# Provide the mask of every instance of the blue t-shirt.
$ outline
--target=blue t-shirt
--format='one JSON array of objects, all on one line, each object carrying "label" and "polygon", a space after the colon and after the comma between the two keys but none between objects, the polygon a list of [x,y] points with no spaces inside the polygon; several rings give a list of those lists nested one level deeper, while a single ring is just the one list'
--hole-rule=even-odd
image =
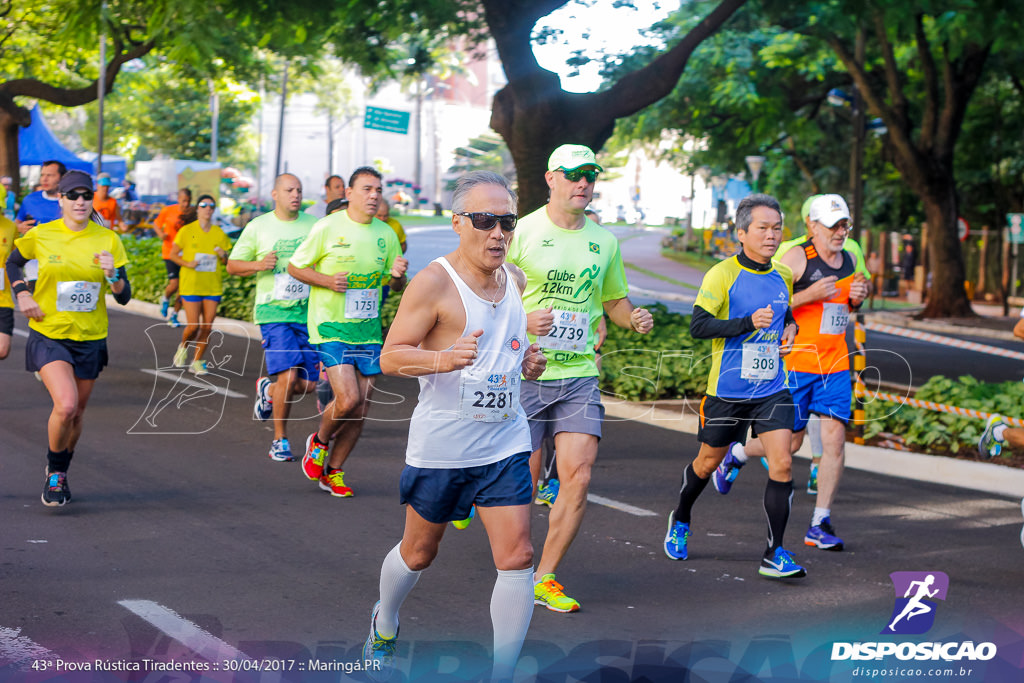
[{"label": "blue t-shirt", "polygon": [[62,217],[59,201],[55,198],[47,199],[42,191],[35,191],[26,196],[22,202],[16,217],[17,221],[26,221],[29,216],[37,221],[37,225],[54,221]]}]

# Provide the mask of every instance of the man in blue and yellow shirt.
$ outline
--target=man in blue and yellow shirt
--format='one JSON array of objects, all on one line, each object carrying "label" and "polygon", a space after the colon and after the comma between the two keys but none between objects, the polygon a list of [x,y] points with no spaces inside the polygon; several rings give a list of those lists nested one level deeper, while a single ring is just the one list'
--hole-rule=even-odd
[{"label": "man in blue and yellow shirt", "polygon": [[768,543],[758,572],[769,578],[796,578],[806,574],[782,546],[784,531],[788,520],[793,487],[789,449],[794,416],[791,396],[785,385],[780,359],[790,352],[797,330],[790,308],[792,273],[786,266],[771,261],[781,241],[782,227],[781,212],[778,202],[768,195],[754,194],[739,202],[736,215],[736,232],[743,251],[715,266],[705,275],[695,305],[690,327],[693,338],[713,339],[712,365],[705,398],[700,403],[698,440],[702,443],[698,455],[684,471],[678,506],[670,515],[664,552],[673,560],[687,560],[691,509],[733,441],[745,442],[748,427],[761,439],[767,451],[769,475],[764,497],[764,508],[768,521]]}]

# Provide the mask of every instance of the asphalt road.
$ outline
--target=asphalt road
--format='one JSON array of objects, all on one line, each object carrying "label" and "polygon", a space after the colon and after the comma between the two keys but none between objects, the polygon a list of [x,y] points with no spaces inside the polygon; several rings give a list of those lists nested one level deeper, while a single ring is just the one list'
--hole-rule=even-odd
[{"label": "asphalt road", "polygon": [[[23,369],[24,338],[16,335],[11,356],[0,370],[0,680],[350,680],[342,670],[315,674],[317,666],[352,667],[367,632],[382,559],[400,538],[404,515],[396,493],[416,384],[385,377],[345,479],[357,493],[351,499],[333,499],[302,476],[298,465],[269,461],[270,426],[253,421],[251,398],[262,360],[257,342],[226,336],[216,340],[215,369],[201,388],[176,384],[180,371],[168,370],[178,332],[147,319],[116,312],[111,315],[111,364],[97,383],[69,479],[74,501],[57,510],[41,505],[48,399],[42,385]],[[833,642],[894,640],[878,634],[890,619],[895,597],[889,574],[898,571],[946,572],[951,584],[928,635],[898,636],[895,640],[994,642],[999,654],[989,661],[951,663],[957,674],[928,680],[1011,681],[1024,677],[1024,578],[1020,501],[955,488],[847,471],[832,519],[849,547],[839,554],[804,547],[801,542],[814,502],[802,489],[806,464],[799,465],[787,545],[810,573],[803,581],[773,582],[755,574],[765,534],[761,501],[765,472],[757,466],[745,469],[728,498],[708,489],[696,507],[689,562],[669,562],[661,548],[667,513],[674,506],[681,469],[697,451],[695,437],[633,422],[609,420],[590,491],[603,499],[593,503],[558,578],[584,608],[571,616],[536,609],[519,671],[522,680],[572,681],[691,681],[790,680],[853,681],[858,661],[829,661]],[[494,573],[483,529],[478,521],[465,531],[448,530],[437,562],[423,576],[402,611],[399,680],[476,680],[487,673],[491,629],[488,608]],[[202,675],[159,671],[68,673],[67,662],[92,663],[99,659],[124,668],[149,661],[222,668]],[[297,451],[315,424],[315,401],[310,397],[295,406],[290,434]],[[546,510],[535,506],[532,537],[539,550],[546,528]]]}]

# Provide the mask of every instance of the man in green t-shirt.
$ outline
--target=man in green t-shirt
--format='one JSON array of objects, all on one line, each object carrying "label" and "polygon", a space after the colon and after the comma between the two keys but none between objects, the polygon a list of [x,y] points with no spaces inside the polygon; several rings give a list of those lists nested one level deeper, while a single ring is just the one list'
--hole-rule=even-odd
[{"label": "man in green t-shirt", "polygon": [[604,412],[600,397],[594,349],[598,326],[604,312],[614,324],[646,335],[653,327],[653,318],[647,310],[634,307],[627,297],[628,289],[618,241],[612,233],[593,222],[584,213],[592,198],[597,175],[601,170],[591,149],[581,145],[562,145],[551,154],[545,178],[551,192],[548,204],[520,220],[506,260],[522,269],[528,278],[524,297],[530,340],[540,344],[547,359],[547,369],[538,381],[523,381],[520,400],[530,421],[532,443],[531,468],[535,484],[541,465],[541,444],[546,437],[553,436],[559,472],[559,493],[550,512],[549,529],[535,577],[535,602],[557,612],[578,611],[580,603],[564,594],[555,579],[556,570],[579,529],[585,509],[591,469],[596,459]]},{"label": "man in green t-shirt", "polygon": [[301,211],[302,195],[301,181],[294,174],[286,173],[277,177],[271,195],[274,201],[274,211],[255,218],[246,225],[230,254],[226,268],[229,274],[240,276],[256,275],[256,291],[253,319],[260,327],[268,376],[277,376],[273,384],[269,377],[259,377],[254,415],[261,422],[273,417],[274,438],[269,453],[271,459],[279,462],[294,461],[286,431],[293,393],[304,394],[315,390],[319,359],[317,352],[309,343],[306,321],[309,286],[287,274],[287,264],[293,253],[309,234],[317,219]]},{"label": "man in green t-shirt", "polygon": [[318,431],[308,437],[302,464],[305,475],[336,497],[350,497],[354,491],[344,484],[342,467],[360,435],[375,377],[381,372],[379,363],[382,335],[379,313],[384,276],[390,276],[389,285],[396,292],[404,288],[408,263],[402,256],[397,236],[389,226],[375,217],[382,195],[382,176],[374,167],[360,167],[353,172],[346,195],[350,202],[345,210],[331,214],[318,221],[308,236],[291,257],[287,272],[298,280],[311,286],[308,307],[308,326],[310,342],[316,344],[335,397],[324,409]]}]

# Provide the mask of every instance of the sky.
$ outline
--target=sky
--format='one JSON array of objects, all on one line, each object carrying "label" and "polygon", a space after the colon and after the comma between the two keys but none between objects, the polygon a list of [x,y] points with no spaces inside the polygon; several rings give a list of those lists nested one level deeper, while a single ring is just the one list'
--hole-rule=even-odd
[{"label": "sky", "polygon": [[534,31],[550,26],[563,29],[563,41],[535,47],[535,55],[542,66],[560,75],[563,89],[572,92],[592,92],[601,84],[597,63],[592,62],[581,68],[579,76],[567,77],[573,69],[564,63],[578,45],[587,44],[589,56],[597,56],[601,49],[614,54],[624,54],[637,45],[649,43],[639,33],[680,7],[680,0],[633,0],[634,7],[614,7],[616,0],[592,0],[587,7],[571,0],[566,5],[539,21]]}]

